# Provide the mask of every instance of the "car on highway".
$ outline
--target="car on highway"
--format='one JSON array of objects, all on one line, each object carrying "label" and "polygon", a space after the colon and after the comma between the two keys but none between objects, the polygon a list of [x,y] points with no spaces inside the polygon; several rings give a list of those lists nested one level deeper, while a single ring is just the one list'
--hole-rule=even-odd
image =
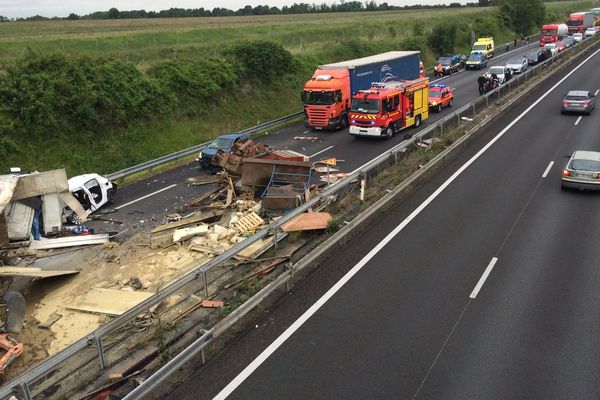
[{"label": "car on highway", "polygon": [[510,69],[506,66],[502,66],[496,65],[497,66],[493,66],[484,74],[488,77],[493,77],[491,76],[496,75],[498,79],[498,83],[501,84],[505,83],[506,81],[510,79],[511,75],[511,73]]},{"label": "car on highway", "polygon": [[551,55],[550,50],[549,50],[545,48],[539,48],[529,53],[528,53],[526,57],[529,65],[536,65],[541,62],[551,57]]},{"label": "car on highway", "polygon": [[228,134],[221,135],[216,138],[206,147],[201,151],[197,160],[198,163],[201,168],[207,169],[211,167],[211,161],[219,149],[227,152],[231,151],[233,145],[239,142],[243,142],[249,139],[249,135],[246,133],[230,133]]},{"label": "car on highway", "polygon": [[572,189],[579,189],[600,190],[600,152],[578,150],[573,152],[563,170],[561,178],[561,190]]},{"label": "car on highway", "polygon": [[596,32],[596,29],[594,27],[590,27],[585,30],[584,35],[586,38],[595,36]]},{"label": "car on highway", "polygon": [[549,43],[544,45],[544,48],[549,49],[550,53],[551,51],[551,56],[555,56],[558,52],[558,47],[556,43]]},{"label": "car on highway", "polygon": [[577,32],[573,34],[572,37],[574,44],[576,44],[583,41],[584,38],[582,33],[578,32]]},{"label": "car on highway", "polygon": [[438,72],[438,65],[442,65],[442,75],[449,75],[455,72],[458,72],[462,65],[463,65],[463,61],[460,55],[454,54],[445,54],[439,58],[435,65],[435,71]]},{"label": "car on highway", "polygon": [[453,92],[451,88],[444,83],[434,83],[430,84],[429,91],[429,105],[430,109],[441,112],[443,107],[452,107],[453,103]]},{"label": "car on highway", "polygon": [[563,100],[561,108],[561,113],[584,113],[589,115],[595,107],[595,95],[588,91],[580,90],[573,90],[569,91]]},{"label": "car on highway", "polygon": [[487,67],[487,57],[485,53],[479,52],[474,52],[476,53],[471,53],[466,61],[466,63],[465,68],[468,70],[473,69],[477,69],[479,70],[483,68]]},{"label": "car on highway", "polygon": [[514,73],[521,73],[527,70],[528,66],[528,61],[526,57],[520,57],[522,58],[517,58],[511,59],[507,62],[506,66]]}]

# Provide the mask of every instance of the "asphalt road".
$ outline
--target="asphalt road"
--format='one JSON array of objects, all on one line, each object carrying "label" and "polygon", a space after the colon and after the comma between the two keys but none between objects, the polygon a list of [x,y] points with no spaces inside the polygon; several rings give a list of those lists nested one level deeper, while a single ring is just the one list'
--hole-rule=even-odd
[{"label": "asphalt road", "polygon": [[[185,214],[184,204],[208,190],[208,186],[189,186],[186,182],[186,178],[203,174],[194,162],[184,166],[170,170],[148,179],[120,188],[115,205],[117,211],[101,218],[122,222],[118,224],[104,221],[92,221],[87,225],[100,231],[112,230],[117,231],[129,230],[128,235],[159,225],[167,214],[178,212]],[[376,138],[357,138],[349,135],[347,130],[334,132],[328,131],[307,131],[302,122],[261,137],[260,141],[268,144],[275,149],[291,149],[310,156],[311,161],[333,157],[344,161],[338,165],[340,172],[350,172],[404,140],[404,132],[397,133],[391,140],[383,140]],[[463,71],[441,79],[453,88],[455,94],[454,107],[460,107],[479,96],[476,80],[483,71]],[[538,47],[537,43],[532,43],[527,46],[512,50],[508,53],[497,56],[489,61],[488,68],[493,65],[506,63],[509,58],[525,54]],[[451,112],[446,108],[440,113],[430,112],[430,118],[423,123],[421,129]],[[296,140],[296,136],[314,138],[309,140]],[[409,129],[410,133],[415,133],[419,130]]]},{"label": "asphalt road", "polygon": [[[311,276],[275,309],[222,353],[168,396],[172,398],[217,398],[244,399],[355,399],[376,398],[441,399],[534,399],[597,398],[600,394],[600,347],[596,338],[600,325],[600,273],[597,266],[600,253],[596,241],[599,231],[598,194],[560,191],[560,174],[566,155],[577,149],[600,150],[600,110],[588,117],[564,116],[559,113],[561,99],[568,90],[582,88],[600,90],[600,55],[596,55],[540,100],[552,82],[531,92],[523,109],[510,111],[475,146],[401,204],[396,205]],[[482,154],[477,150],[489,139],[495,140]]]}]

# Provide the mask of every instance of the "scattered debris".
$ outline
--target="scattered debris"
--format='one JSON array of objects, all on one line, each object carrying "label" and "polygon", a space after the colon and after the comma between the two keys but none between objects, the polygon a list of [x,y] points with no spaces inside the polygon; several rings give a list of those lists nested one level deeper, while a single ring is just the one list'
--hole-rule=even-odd
[{"label": "scattered debris", "polygon": [[43,323],[38,324],[38,328],[43,329],[49,330],[51,326],[59,320],[62,316],[61,314],[53,313],[52,313],[48,319]]},{"label": "scattered debris", "polygon": [[220,308],[224,307],[224,301],[214,300],[205,299],[201,301],[201,306],[205,308]]},{"label": "scattered debris", "polygon": [[143,289],[143,285],[139,278],[137,277],[131,277],[128,282],[130,286],[136,290],[141,290]]},{"label": "scattered debris", "polygon": [[78,246],[100,244],[105,243],[109,241],[108,234],[95,234],[93,235],[69,236],[60,238],[31,241],[29,248],[33,250],[51,249],[58,248]]},{"label": "scattered debris", "polygon": [[194,186],[201,185],[212,184],[221,182],[222,180],[223,179],[221,175],[210,175],[206,176],[199,176],[187,178],[188,185],[189,184]]},{"label": "scattered debris", "polygon": [[300,136],[296,136],[295,135],[294,140],[308,140],[315,141],[321,139],[318,137]]},{"label": "scattered debris", "polygon": [[134,292],[121,290],[98,288],[92,288],[83,296],[66,307],[69,309],[92,313],[105,314],[115,316],[119,315],[152,296],[155,293],[143,292]]},{"label": "scattered debris", "polygon": [[46,270],[42,270],[41,268],[23,267],[8,266],[0,267],[0,277],[10,276],[11,277],[17,277],[15,276],[38,278],[45,278],[66,275],[78,274],[80,271],[70,270],[56,270],[52,271]]},{"label": "scattered debris", "polygon": [[5,352],[0,360],[0,374],[4,373],[6,368],[22,353],[24,348],[23,344],[18,342],[6,333],[2,333],[4,334],[0,334],[0,349],[4,350]]},{"label": "scattered debris", "polygon": [[236,229],[241,233],[251,233],[255,232],[257,228],[265,224],[265,221],[261,218],[252,210],[250,213],[242,217],[233,223]]},{"label": "scattered debris", "polygon": [[332,218],[331,214],[324,212],[311,212],[307,213],[304,213],[285,223],[282,227],[284,232],[290,232],[312,230],[322,230],[327,228]]}]

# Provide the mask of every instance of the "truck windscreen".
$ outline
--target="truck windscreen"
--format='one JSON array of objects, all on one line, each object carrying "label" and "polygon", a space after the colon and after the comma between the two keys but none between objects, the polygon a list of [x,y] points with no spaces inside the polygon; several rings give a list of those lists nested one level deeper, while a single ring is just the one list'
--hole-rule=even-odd
[{"label": "truck windscreen", "polygon": [[486,45],[482,44],[475,44],[472,49],[472,51],[485,51],[486,49]]},{"label": "truck windscreen", "polygon": [[375,99],[375,100],[364,99],[360,98],[353,98],[351,106],[351,111],[354,112],[366,114],[374,114],[379,113],[380,107],[380,101]]},{"label": "truck windscreen", "polygon": [[568,20],[566,24],[566,25],[571,26],[581,26],[583,24],[581,20]]},{"label": "truck windscreen", "polygon": [[548,30],[543,30],[541,31],[541,35],[556,35],[557,31],[556,29],[546,29]]},{"label": "truck windscreen", "polygon": [[304,104],[313,105],[330,105],[334,103],[333,92],[327,91],[329,92],[313,91],[304,91]]}]

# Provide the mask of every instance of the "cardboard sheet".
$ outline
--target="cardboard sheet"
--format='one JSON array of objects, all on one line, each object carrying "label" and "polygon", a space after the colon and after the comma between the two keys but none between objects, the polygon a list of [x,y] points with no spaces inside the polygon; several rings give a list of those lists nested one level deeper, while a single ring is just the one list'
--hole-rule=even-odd
[{"label": "cardboard sheet", "polygon": [[138,292],[98,288],[92,288],[89,292],[77,299],[70,305],[67,308],[86,312],[104,314],[116,316],[121,314],[154,295],[154,293],[148,292]]}]

